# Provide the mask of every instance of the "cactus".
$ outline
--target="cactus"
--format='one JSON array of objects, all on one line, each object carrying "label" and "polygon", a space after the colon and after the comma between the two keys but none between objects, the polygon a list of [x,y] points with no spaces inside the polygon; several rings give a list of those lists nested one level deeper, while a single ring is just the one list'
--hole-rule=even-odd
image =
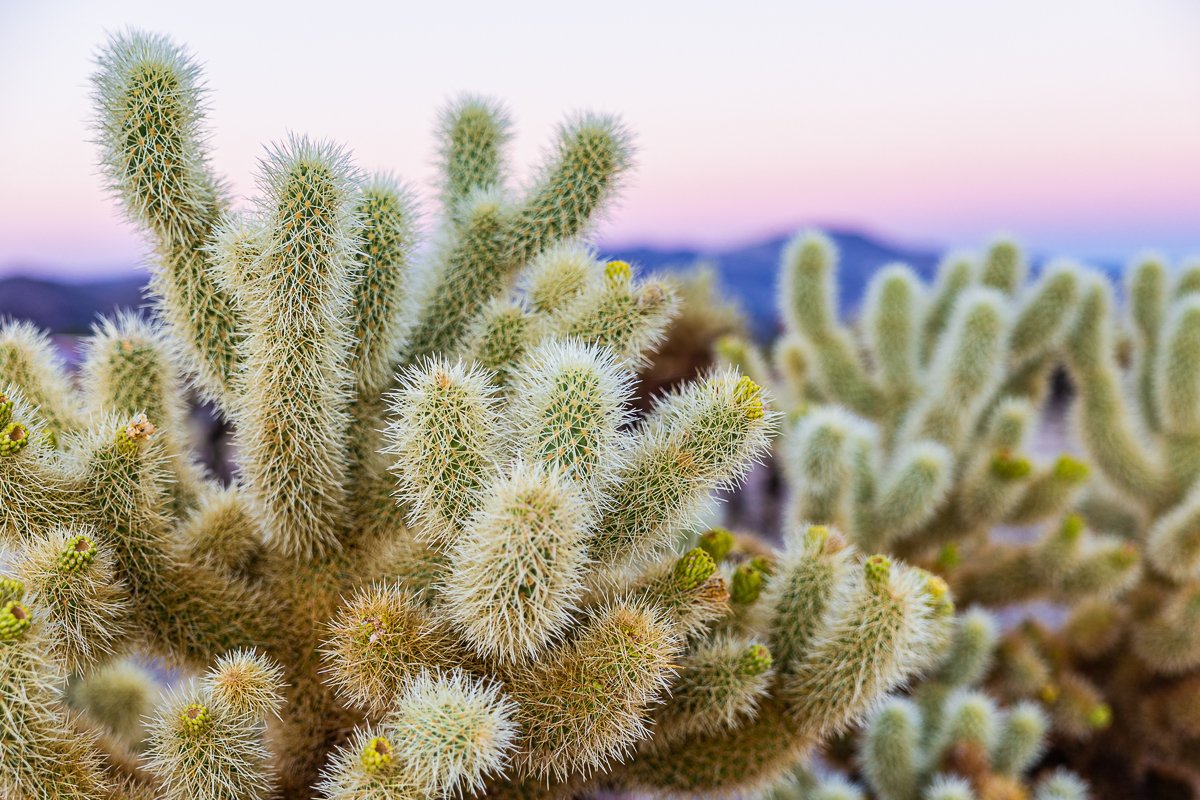
[{"label": "cactus", "polygon": [[[1200,788],[1200,772],[1195,757],[1200,741],[1184,710],[1193,703],[1200,651],[1196,644],[1196,589],[1195,512],[1200,462],[1195,461],[1196,423],[1200,311],[1188,271],[1173,278],[1163,260],[1150,256],[1137,260],[1127,273],[1125,319],[1119,316],[1108,280],[1097,275],[1088,281],[1081,297],[1081,311],[1066,340],[1065,362],[1078,395],[1074,416],[1074,431],[1099,474],[1079,504],[1080,524],[1111,532],[1100,549],[1081,548],[1063,535],[1053,549],[1074,564],[1073,575],[1059,571],[1056,579],[1080,585],[1108,581],[1116,572],[1125,572],[1119,593],[1107,592],[1075,605],[1061,631],[1039,624],[1022,625],[1007,637],[1008,664],[1003,679],[1014,694],[1049,694],[1056,724],[1071,741],[1076,762],[1086,769],[1118,758],[1130,768],[1113,790],[1149,779]],[[1040,673],[1044,679],[1041,688],[1028,678]]]},{"label": "cactus", "polygon": [[1074,774],[1062,770],[1033,775],[1046,745],[1051,721],[1036,703],[1021,702],[1004,709],[980,686],[997,646],[996,622],[989,614],[975,608],[956,617],[950,647],[935,670],[907,696],[893,695],[882,702],[869,717],[856,742],[862,789],[848,776],[833,772],[818,776],[806,765],[799,772],[811,778],[774,791],[775,800],[800,800],[835,795],[833,790],[858,792],[858,796],[878,800],[933,800],[939,798],[1059,797],[1086,800],[1090,795],[1086,785]]},{"label": "cactus", "polygon": [[[878,271],[870,282],[858,326],[840,322],[835,299],[837,256],[833,243],[819,233],[798,234],[783,253],[779,301],[785,328],[768,373],[792,406],[779,455],[791,488],[786,515],[836,525],[866,550],[885,550],[932,565],[940,548],[953,545],[962,561],[984,561],[973,554],[987,549],[990,529],[999,524],[1028,524],[1052,519],[1067,509],[1086,477],[1086,469],[1067,455],[1049,464],[1033,463],[1026,454],[1035,410],[1046,396],[1049,375],[1076,314],[1083,280],[1082,270],[1068,263],[1051,264],[1033,283],[1025,286],[1022,254],[1010,241],[993,244],[981,261],[956,253],[941,263],[936,284],[927,287],[907,266],[892,265]],[[766,363],[746,342],[739,349],[728,343],[718,353],[745,365]]]},{"label": "cactus", "polygon": [[[413,265],[414,208],[402,186],[386,175],[365,176],[342,147],[296,135],[267,151],[259,170],[260,201],[248,212],[233,211],[207,160],[201,71],[186,51],[160,36],[119,33],[101,54],[95,87],[103,170],[115,194],[155,247],[152,288],[162,325],[123,316],[101,324],[86,349],[77,386],[26,325],[3,329],[0,537],[17,555],[0,586],[0,703],[20,745],[0,748],[0,793],[12,797],[107,798],[440,798],[466,795],[551,796],[620,787],[677,795],[731,793],[771,784],[817,743],[865,715],[877,699],[929,664],[943,641],[951,607],[942,582],[884,556],[865,558],[833,531],[798,525],[782,552],[755,554],[696,530],[716,487],[733,487],[763,453],[779,422],[766,391],[734,370],[718,369],[661,397],[643,419],[633,420],[631,385],[677,309],[674,289],[621,262],[601,262],[580,239],[627,169],[631,146],[622,125],[604,116],[578,117],[559,130],[549,162],[519,197],[504,184],[507,117],[498,104],[469,97],[442,117],[442,216],[428,264]],[[233,425],[239,471],[232,486],[217,485],[191,461],[183,425],[185,380],[199,387]],[[95,697],[115,690],[113,658],[159,657],[183,676],[163,693],[133,679],[131,693],[154,707],[142,729]],[[77,716],[61,707],[69,669],[72,673]]]}]

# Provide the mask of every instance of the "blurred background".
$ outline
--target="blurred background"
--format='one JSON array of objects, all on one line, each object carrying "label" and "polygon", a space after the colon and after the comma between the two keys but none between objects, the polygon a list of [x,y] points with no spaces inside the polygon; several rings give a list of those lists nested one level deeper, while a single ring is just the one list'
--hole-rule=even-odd
[{"label": "blurred background", "polygon": [[892,260],[905,260],[926,275],[945,249],[980,246],[996,232],[1014,235],[1040,260],[1065,254],[1111,269],[1148,247],[1177,260],[1200,251],[1200,5],[1192,0],[978,0],[728,2],[613,0],[601,5],[539,1],[414,3],[211,0],[203,4],[137,0],[26,2],[0,0],[0,304],[0,312],[27,317],[60,333],[82,333],[102,311],[141,303],[145,247],[102,189],[90,136],[88,78],[96,50],[109,32],[132,26],[158,31],[188,44],[206,65],[215,166],[240,196],[249,196],[264,144],[296,131],[349,143],[364,168],[389,168],[430,198],[436,114],[448,99],[466,90],[505,100],[516,122],[515,165],[533,165],[565,113],[583,108],[618,113],[637,135],[640,166],[594,238],[601,250],[656,269],[712,259],[724,290],[737,297],[760,337],[773,328],[772,294],[778,251],[785,236],[804,226],[824,226],[843,245],[842,305],[853,311],[869,272]]}]

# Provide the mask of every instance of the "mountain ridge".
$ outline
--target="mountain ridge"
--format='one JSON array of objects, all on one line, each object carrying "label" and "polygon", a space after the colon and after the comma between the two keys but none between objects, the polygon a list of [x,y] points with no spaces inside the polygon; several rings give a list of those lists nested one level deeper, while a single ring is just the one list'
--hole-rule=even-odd
[{"label": "mountain ridge", "polygon": [[[756,337],[767,339],[779,325],[775,295],[780,254],[794,234],[782,234],[725,249],[639,246],[598,248],[603,258],[627,260],[643,272],[660,271],[668,273],[685,270],[700,262],[713,263],[723,289],[741,306]],[[101,315],[110,315],[120,309],[147,308],[144,290],[146,271],[131,267],[128,275],[89,280],[24,276],[19,265],[0,270],[12,276],[0,279],[0,316],[26,319],[51,332],[65,334],[85,334]],[[881,237],[849,228],[829,228],[824,231],[835,241],[840,255],[838,298],[842,314],[853,313],[861,302],[871,276],[882,267],[897,262],[908,264],[925,282],[933,280],[942,251],[898,244]],[[1093,264],[1109,273],[1117,269],[1112,264]],[[1045,260],[1033,257],[1035,270]]]}]

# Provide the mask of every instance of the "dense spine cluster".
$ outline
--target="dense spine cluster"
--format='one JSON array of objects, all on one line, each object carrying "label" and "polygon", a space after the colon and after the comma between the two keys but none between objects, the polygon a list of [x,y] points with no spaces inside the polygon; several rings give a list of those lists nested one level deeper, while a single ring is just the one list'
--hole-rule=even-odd
[{"label": "dense spine cluster", "polygon": [[[124,315],[100,324],[84,350],[78,381],[69,376],[45,337],[16,322],[0,329],[0,540],[15,553],[0,599],[0,795],[84,800],[312,798],[374,800],[468,796],[557,797],[619,787],[679,796],[729,794],[772,785],[823,739],[861,719],[882,696],[934,661],[952,618],[944,584],[922,570],[857,550],[833,531],[796,522],[782,552],[698,528],[715,489],[735,486],[766,450],[779,422],[768,395],[750,376],[719,368],[660,397],[644,419],[633,416],[632,384],[678,309],[673,284],[598,258],[582,239],[630,165],[630,137],[611,117],[575,117],[558,131],[549,160],[520,193],[505,180],[509,117],[495,102],[468,97],[442,117],[441,216],[428,263],[414,265],[415,207],[403,186],[385,174],[365,175],[340,146],[296,135],[268,150],[259,168],[259,201],[235,210],[208,164],[200,71],[190,55],[164,38],[131,32],[115,36],[100,57],[95,87],[103,171],[115,195],[152,244],[159,323]],[[189,455],[185,393],[189,378],[233,426],[238,476],[229,487],[212,481]],[[135,657],[157,659],[181,678],[163,690]]]}]

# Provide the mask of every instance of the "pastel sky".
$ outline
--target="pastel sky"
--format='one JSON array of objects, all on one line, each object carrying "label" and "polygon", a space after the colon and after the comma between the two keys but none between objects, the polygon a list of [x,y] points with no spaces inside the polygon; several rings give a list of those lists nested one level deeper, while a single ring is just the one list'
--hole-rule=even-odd
[{"label": "pastel sky", "polygon": [[241,196],[249,193],[262,144],[294,130],[349,143],[363,168],[390,168],[430,195],[433,121],[445,100],[465,90],[503,97],[518,123],[513,162],[526,175],[566,110],[595,109],[619,113],[637,133],[639,165],[622,199],[597,232],[603,243],[726,246],[813,222],[858,227],[904,242],[948,246],[970,244],[997,231],[1010,232],[1047,254],[1115,255],[1153,246],[1175,255],[1200,251],[1200,5],[1186,0],[613,0],[599,4],[550,0],[379,2],[331,0],[165,2],[161,0],[0,0],[0,273],[31,269],[99,275],[137,262],[143,245],[100,188],[88,126],[91,59],[108,32],[130,26],[160,31],[188,44],[207,66],[215,164]]}]

